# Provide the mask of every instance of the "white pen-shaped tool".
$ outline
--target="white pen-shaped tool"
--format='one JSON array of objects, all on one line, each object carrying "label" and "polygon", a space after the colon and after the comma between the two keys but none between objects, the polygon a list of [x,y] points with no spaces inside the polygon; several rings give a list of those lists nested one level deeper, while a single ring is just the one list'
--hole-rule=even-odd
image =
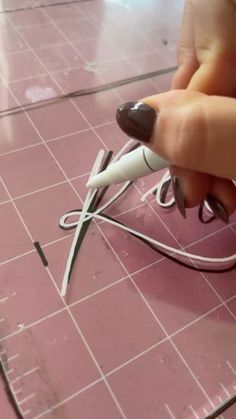
[{"label": "white pen-shaped tool", "polygon": [[169,167],[170,163],[165,160],[145,146],[142,146],[122,156],[119,160],[115,162],[110,164],[106,170],[91,178],[88,182],[86,186],[89,188],[98,188],[113,184],[117,184],[127,180],[133,181],[157,171],[165,168]]}]

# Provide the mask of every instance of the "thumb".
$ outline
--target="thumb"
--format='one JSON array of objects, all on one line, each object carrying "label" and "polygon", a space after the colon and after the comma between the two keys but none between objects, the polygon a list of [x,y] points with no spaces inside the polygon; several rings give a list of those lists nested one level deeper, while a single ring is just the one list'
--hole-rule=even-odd
[{"label": "thumb", "polygon": [[183,90],[179,90],[148,97],[137,103],[126,104],[117,111],[117,122],[126,133],[148,144],[151,149],[166,159],[172,164],[180,167],[210,174],[215,176],[236,179],[236,99],[205,95],[201,93]]}]

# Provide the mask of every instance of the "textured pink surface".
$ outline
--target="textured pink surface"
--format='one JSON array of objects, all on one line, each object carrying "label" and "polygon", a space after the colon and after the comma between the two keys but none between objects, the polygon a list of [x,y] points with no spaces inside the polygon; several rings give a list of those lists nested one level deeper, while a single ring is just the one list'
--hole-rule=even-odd
[{"label": "textured pink surface", "polygon": [[23,105],[29,103],[34,103],[40,100],[55,98],[60,93],[60,89],[51,76],[46,74],[39,76],[16,81],[9,83],[9,87],[16,100]]},{"label": "textured pink surface", "polygon": [[128,359],[132,358],[142,351],[161,340],[164,336],[163,332],[140,297],[139,294],[129,280],[127,279],[98,295],[76,305],[71,309],[74,317],[82,329],[93,352],[97,354],[97,358],[102,370],[106,373],[122,364]]},{"label": "textured pink surface", "polygon": [[17,200],[17,206],[26,223],[26,224],[35,240],[39,240],[42,244],[47,243],[65,236],[69,234],[69,232],[60,230],[58,226],[59,217],[72,208],[76,208],[81,206],[81,201],[74,191],[67,182],[65,182],[56,186],[50,187],[22,197]]},{"label": "textured pink surface", "polygon": [[[200,382],[204,387],[211,398],[216,398],[216,395],[226,395],[222,391],[221,383],[227,388],[229,392],[233,392],[233,387],[236,383],[236,377],[229,367],[227,361],[231,364],[235,365],[235,355],[234,344],[236,335],[235,322],[230,312],[223,306],[207,315],[205,320],[201,319],[190,328],[175,336],[173,340],[190,366],[193,372],[197,375]],[[227,359],[225,351],[227,347]],[[191,345],[188,344],[191,340]],[[222,340],[222,333],[224,337]]]},{"label": "textured pink surface", "polygon": [[15,414],[13,409],[9,403],[9,401],[6,394],[4,385],[2,381],[0,381],[0,399],[1,411],[4,412],[5,417],[9,419],[15,419]]},{"label": "textured pink surface", "polygon": [[[236,352],[235,348],[236,290],[235,272],[220,275],[194,272],[175,265],[124,232],[102,222],[92,223],[79,253],[65,300],[59,294],[66,262],[75,231],[62,231],[57,224],[66,211],[81,207],[86,192],[85,185],[95,157],[100,148],[117,150],[128,140],[115,124],[115,110],[122,103],[170,89],[172,74],[161,75],[97,94],[67,100],[0,118],[0,350],[0,356],[24,418],[71,419],[192,419],[201,418],[236,390]],[[0,14],[0,108],[5,109],[137,75],[174,66],[178,29],[183,4],[182,0],[139,0],[113,1],[91,0],[80,3],[18,11]],[[186,246],[189,251],[212,256],[224,256],[235,252],[236,244],[235,215],[228,227],[219,221],[205,226],[198,222],[196,210],[188,211],[187,221],[182,220],[176,209],[166,212],[158,207],[153,198],[142,204],[139,197],[161,177],[159,173],[141,180],[106,212],[122,221],[174,247]],[[14,416],[0,377],[0,393],[1,417],[10,419]],[[33,245],[33,241],[39,241],[49,263],[48,268],[44,267]],[[0,10],[20,8],[20,0],[1,0]],[[234,407],[222,417],[232,419],[236,416]],[[55,0],[42,0],[40,4],[54,4]],[[36,1],[25,2],[35,7]],[[111,196],[114,186],[106,196]]]},{"label": "textured pink surface", "polygon": [[42,143],[34,147],[18,151],[0,157],[1,173],[2,179],[7,185],[9,191],[12,196],[19,196],[42,188],[64,180],[64,179],[58,167],[53,159],[48,152],[48,151]]},{"label": "textured pink surface", "polygon": [[170,266],[167,260],[158,263],[134,276],[134,279],[137,285],[142,292],[157,316],[165,327],[169,334],[174,332],[215,307],[220,301],[199,272],[190,271],[187,276],[184,267],[176,266],[173,264]]},{"label": "textured pink surface", "polygon": [[[40,137],[24,114],[20,113],[18,114],[5,117],[1,117],[0,122],[1,137],[0,148],[1,155],[20,148],[36,144],[41,142]],[[1,156],[1,158],[5,158]],[[1,94],[1,88],[0,91]]]},{"label": "textured pink surface", "polygon": [[[78,257],[79,263],[75,265],[74,276],[78,280],[71,282],[71,286],[68,290],[67,301],[70,304],[88,296],[110,285],[127,277],[127,275],[124,269],[120,264],[116,257],[105,241],[102,235],[96,226],[93,226],[86,240],[83,245],[83,252],[80,253]],[[62,275],[64,271],[67,258],[71,244],[71,236],[69,238],[49,245],[44,249],[47,257],[50,262],[51,270],[57,285],[60,289],[62,279]],[[104,260],[108,258],[109,254],[109,263],[104,263]],[[58,260],[58,254],[62,255]],[[93,252],[95,248],[97,252]]]},{"label": "textured pink surface", "polygon": [[104,384],[99,382],[91,387],[86,391],[81,393],[68,401],[67,403],[57,407],[53,411],[46,413],[44,417],[48,419],[54,419],[55,417],[70,418],[75,418],[79,417],[88,419],[101,418],[105,418],[120,419],[121,415]]},{"label": "textured pink surface", "polygon": [[65,102],[60,102],[56,103],[52,106],[47,106],[37,109],[29,111],[29,115],[36,128],[41,136],[46,140],[50,140],[69,135],[79,131],[87,129],[88,125],[83,117],[78,112],[71,102],[67,101]]},{"label": "textured pink surface", "polygon": [[[151,350],[122,369],[111,375],[108,379],[114,392],[118,395],[119,399],[124,407],[128,417],[141,419],[145,417],[168,418],[172,416],[167,411],[174,412],[175,417],[179,418],[186,417],[193,417],[189,405],[191,400],[192,406],[201,418],[202,412],[199,406],[203,407],[206,403],[202,394],[190,375],[188,370],[182,363],[177,353],[169,342],[165,342]],[[181,399],[177,399],[180,390],[182,393]]]},{"label": "textured pink surface", "polygon": [[0,201],[1,203],[9,200],[9,197],[2,183],[2,180],[0,183]]},{"label": "textured pink surface", "polygon": [[[8,56],[1,61],[0,66],[0,75],[8,82],[26,78],[31,74],[33,78],[34,77],[39,76],[45,72],[39,60],[34,55],[31,51],[25,51],[13,54]],[[7,65],[5,64],[7,59]],[[23,61],[24,65],[21,65]]]},{"label": "textured pink surface", "polygon": [[32,248],[32,244],[29,237],[16,212],[12,204],[10,202],[0,205],[1,232],[0,240],[1,246],[0,260],[3,262],[27,251]]},{"label": "textured pink surface", "polygon": [[1,111],[15,106],[17,103],[15,99],[9,89],[7,85],[1,84],[0,85],[0,109]]},{"label": "textured pink surface", "polygon": [[50,72],[57,71],[65,70],[71,67],[78,67],[82,66],[85,62],[80,55],[78,51],[77,54],[72,46],[65,44],[60,45],[47,47],[38,50],[37,53],[39,57],[44,65]]}]

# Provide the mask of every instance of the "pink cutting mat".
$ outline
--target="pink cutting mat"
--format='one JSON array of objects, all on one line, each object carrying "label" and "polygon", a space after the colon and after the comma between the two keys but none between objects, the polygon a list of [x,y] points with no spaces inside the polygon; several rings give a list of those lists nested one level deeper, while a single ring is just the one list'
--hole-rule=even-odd
[{"label": "pink cutting mat", "polygon": [[[236,390],[236,272],[221,275],[192,272],[163,258],[132,237],[104,223],[92,223],[79,254],[65,301],[60,296],[59,291],[74,232],[61,231],[58,225],[59,217],[69,210],[81,207],[89,171],[100,148],[118,150],[127,139],[114,123],[115,110],[120,103],[170,89],[171,73],[96,94],[78,98],[0,118],[0,221],[0,357],[19,407],[24,418],[97,419],[169,419],[202,418]],[[174,66],[177,36],[183,2],[175,0],[93,0],[65,5],[42,7],[47,1],[1,0],[2,11],[31,5],[34,9],[0,14],[0,106],[2,110],[87,87],[91,87],[137,75]],[[236,249],[235,216],[227,227],[218,221],[208,226],[198,223],[196,210],[188,211],[188,218],[185,222],[176,210],[166,212],[158,207],[153,199],[141,204],[140,197],[160,176],[156,175],[139,182],[108,211],[118,219],[168,244],[205,255],[222,256],[234,253]],[[1,418],[11,419],[15,416],[0,379]],[[44,267],[33,245],[38,240],[49,262],[48,268]],[[220,418],[236,418],[236,407]]]}]

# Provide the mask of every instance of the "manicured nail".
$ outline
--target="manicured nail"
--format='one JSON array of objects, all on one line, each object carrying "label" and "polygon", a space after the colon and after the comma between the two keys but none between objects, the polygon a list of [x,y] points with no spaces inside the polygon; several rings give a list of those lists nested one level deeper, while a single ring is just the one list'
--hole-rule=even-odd
[{"label": "manicured nail", "polygon": [[172,187],[176,205],[182,216],[186,219],[186,213],[185,204],[185,200],[183,191],[180,180],[178,177],[174,176],[172,178]]},{"label": "manicured nail", "polygon": [[129,136],[145,143],[149,143],[151,139],[154,125],[157,117],[157,113],[153,108],[146,104],[141,102],[129,102],[120,106],[117,111],[116,115],[116,119],[118,124],[123,131]]},{"label": "manicured nail", "polygon": [[230,222],[229,221],[229,216],[227,211],[223,204],[215,197],[213,195],[209,194],[206,200],[214,215],[221,220],[226,223]]}]

